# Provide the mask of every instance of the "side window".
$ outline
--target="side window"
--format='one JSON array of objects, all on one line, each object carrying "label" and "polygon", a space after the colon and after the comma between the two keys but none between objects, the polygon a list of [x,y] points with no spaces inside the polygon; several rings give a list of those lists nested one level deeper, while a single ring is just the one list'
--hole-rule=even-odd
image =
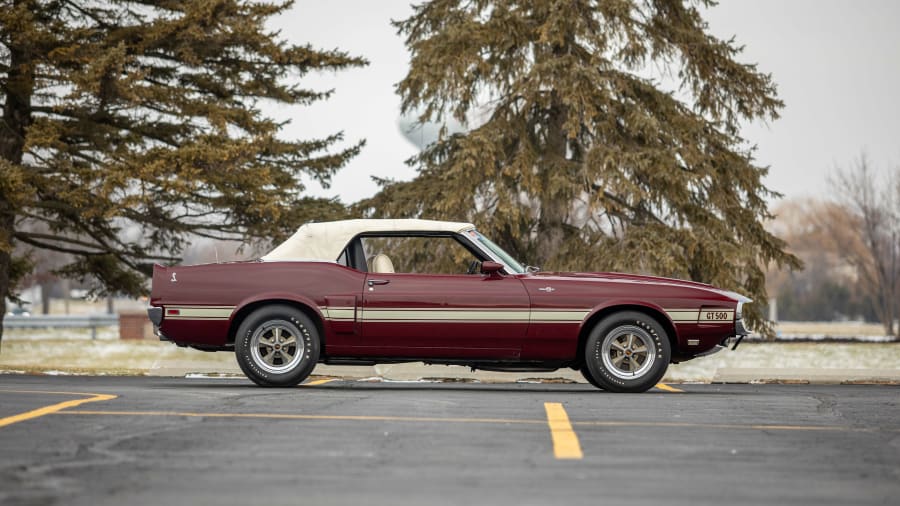
[{"label": "side window", "polygon": [[471,274],[481,271],[478,267],[479,258],[452,237],[438,236],[417,237],[413,236],[390,236],[376,237],[368,236],[361,238],[369,272],[383,272],[437,274]]},{"label": "side window", "polygon": [[348,253],[347,249],[344,249],[339,257],[338,257],[336,262],[340,265],[347,266],[349,266],[348,257]]}]

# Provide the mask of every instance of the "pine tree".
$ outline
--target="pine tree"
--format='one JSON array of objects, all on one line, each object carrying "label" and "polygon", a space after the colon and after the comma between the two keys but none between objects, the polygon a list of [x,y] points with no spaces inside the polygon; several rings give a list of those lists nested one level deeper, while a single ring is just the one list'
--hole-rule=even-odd
[{"label": "pine tree", "polygon": [[327,98],[331,92],[305,89],[295,81],[309,71],[342,69],[367,63],[338,50],[324,51],[288,44],[265,27],[266,20],[290,8],[291,2],[260,2],[240,0],[93,1],[79,0],[7,0],[0,2],[0,92],[3,113],[0,128],[0,319],[5,312],[5,297],[14,295],[18,280],[31,268],[27,256],[14,256],[14,245],[70,253],[74,261],[60,270],[63,275],[96,279],[101,289],[133,295],[142,294],[153,260],[175,261],[187,243],[197,237],[246,240],[282,238],[302,222],[344,212],[338,202],[304,197],[300,176],[306,175],[327,185],[331,174],[358,152],[362,143],[340,147],[341,133],[310,140],[284,140],[277,135],[283,125],[262,114],[259,103],[304,104]]},{"label": "pine tree", "polygon": [[[766,304],[763,267],[769,263],[799,267],[799,260],[784,251],[785,244],[765,230],[763,223],[769,216],[766,199],[777,195],[761,183],[767,169],[754,164],[753,151],[738,134],[741,121],[775,120],[782,105],[770,76],[736,60],[742,48],[710,35],[699,10],[714,3],[671,0],[434,0],[415,6],[412,16],[395,24],[412,54],[409,72],[398,85],[404,112],[418,111],[420,121],[471,120],[469,131],[442,137],[408,162],[418,168],[417,178],[406,183],[380,179],[382,190],[358,206],[372,216],[448,218],[473,221],[521,259],[544,268],[638,271],[702,281],[745,293],[757,301],[747,308],[750,322],[768,332],[759,308]],[[674,91],[665,90],[666,81],[674,83]]]}]

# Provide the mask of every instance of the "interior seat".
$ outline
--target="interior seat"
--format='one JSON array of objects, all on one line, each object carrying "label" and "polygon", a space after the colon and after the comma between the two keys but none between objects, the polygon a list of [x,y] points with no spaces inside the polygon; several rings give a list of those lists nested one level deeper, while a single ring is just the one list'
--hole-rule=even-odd
[{"label": "interior seat", "polygon": [[394,267],[392,262],[390,258],[386,255],[382,253],[378,253],[373,259],[371,263],[371,271],[375,273],[394,273]]}]

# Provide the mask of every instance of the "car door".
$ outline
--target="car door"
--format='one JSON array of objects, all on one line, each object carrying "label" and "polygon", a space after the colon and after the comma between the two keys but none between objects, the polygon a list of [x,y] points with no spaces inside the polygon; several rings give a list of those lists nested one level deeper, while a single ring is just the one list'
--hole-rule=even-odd
[{"label": "car door", "polygon": [[521,281],[515,277],[497,273],[491,275],[481,274],[479,266],[481,259],[450,235],[412,236],[362,237],[369,264],[363,296],[361,321],[363,353],[372,356],[423,358],[514,358],[519,357],[528,326],[529,297]]}]

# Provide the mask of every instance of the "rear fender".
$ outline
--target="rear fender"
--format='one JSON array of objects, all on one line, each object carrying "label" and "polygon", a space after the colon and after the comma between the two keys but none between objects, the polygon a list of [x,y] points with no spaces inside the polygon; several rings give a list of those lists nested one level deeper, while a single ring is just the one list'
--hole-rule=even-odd
[{"label": "rear fender", "polygon": [[266,292],[253,295],[243,300],[236,306],[229,319],[229,330],[228,341],[233,342],[238,327],[245,316],[264,303],[271,303],[276,304],[280,302],[292,303],[301,306],[315,322],[318,327],[319,333],[322,339],[326,339],[326,327],[324,324],[324,316],[321,311],[319,305],[311,299],[300,294],[288,292]]}]

